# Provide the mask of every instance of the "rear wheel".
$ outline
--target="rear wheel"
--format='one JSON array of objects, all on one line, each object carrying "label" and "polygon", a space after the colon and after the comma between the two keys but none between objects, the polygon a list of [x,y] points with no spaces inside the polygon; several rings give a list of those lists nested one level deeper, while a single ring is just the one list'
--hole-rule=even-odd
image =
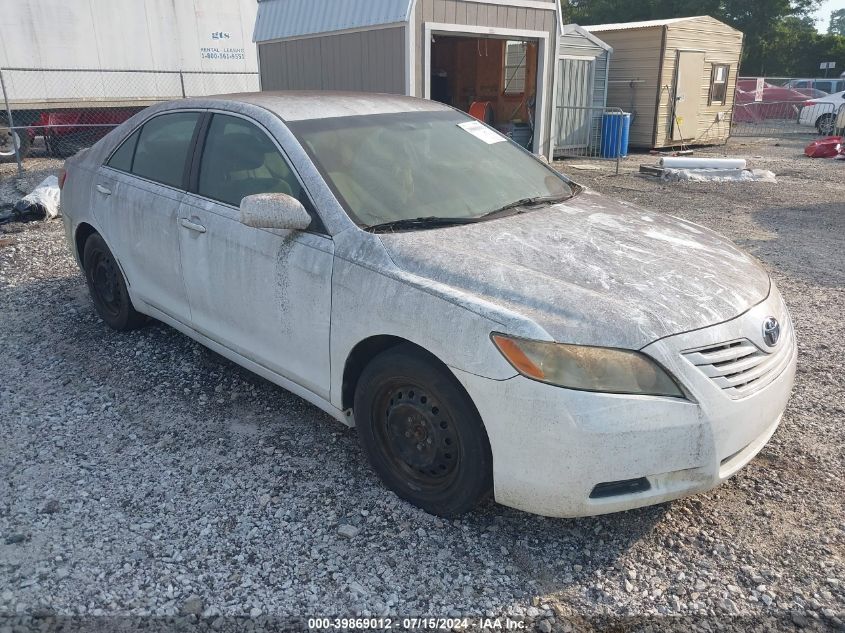
[{"label": "rear wheel", "polygon": [[99,234],[94,233],[85,242],[83,258],[83,267],[89,291],[97,313],[111,328],[120,331],[126,331],[138,328],[146,322],[146,317],[135,310],[130,299],[122,273],[114,257]]},{"label": "rear wheel", "polygon": [[371,361],[360,377],[355,393],[354,410],[360,441],[374,469],[388,487],[402,498],[431,513],[443,516],[456,516],[469,511],[492,492],[492,458],[487,436],[478,413],[454,376],[418,348],[410,345],[400,345],[381,354]]},{"label": "rear wheel", "polygon": [[828,136],[832,135],[834,131],[835,116],[832,114],[824,114],[817,120],[816,125],[817,129],[821,135]]},{"label": "rear wheel", "polygon": [[15,162],[15,146],[18,146],[18,153],[21,159],[25,158],[29,152],[31,143],[29,136],[25,131],[18,129],[12,129],[8,127],[3,127],[4,122],[0,122],[0,163]]}]

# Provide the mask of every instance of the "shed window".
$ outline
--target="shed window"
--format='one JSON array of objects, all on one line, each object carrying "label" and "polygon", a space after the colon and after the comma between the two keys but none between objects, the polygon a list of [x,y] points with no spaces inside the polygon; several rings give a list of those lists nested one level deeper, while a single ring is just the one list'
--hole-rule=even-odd
[{"label": "shed window", "polygon": [[520,41],[506,41],[505,48],[503,82],[503,94],[508,95],[522,95],[525,91],[527,62],[527,43]]},{"label": "shed window", "polygon": [[718,104],[722,105],[726,104],[729,73],[730,66],[726,64],[714,64],[712,67],[709,105]]}]

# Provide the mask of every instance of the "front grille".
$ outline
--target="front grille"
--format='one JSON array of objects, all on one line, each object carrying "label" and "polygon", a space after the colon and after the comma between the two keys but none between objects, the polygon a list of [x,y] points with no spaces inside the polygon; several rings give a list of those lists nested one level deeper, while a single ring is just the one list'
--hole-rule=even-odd
[{"label": "front grille", "polygon": [[685,351],[682,355],[707,376],[731,398],[738,399],[746,397],[762,389],[776,379],[788,366],[795,352],[792,328],[786,326],[780,346],[773,352],[763,351],[746,338],[711,346]]}]

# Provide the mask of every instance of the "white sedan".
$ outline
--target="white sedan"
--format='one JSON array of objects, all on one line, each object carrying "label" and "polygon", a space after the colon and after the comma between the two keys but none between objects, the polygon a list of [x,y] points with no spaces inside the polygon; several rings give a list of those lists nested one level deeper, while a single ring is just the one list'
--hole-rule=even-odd
[{"label": "white sedan", "polygon": [[804,103],[799,114],[799,124],[816,128],[820,134],[827,136],[835,132],[837,115],[845,105],[845,91],[844,91],[809,100]]},{"label": "white sedan", "polygon": [[606,198],[573,183],[521,148],[463,113],[431,101],[384,95],[308,93],[260,93],[170,102],[143,111],[66,164],[61,199],[68,243],[84,272],[97,314],[114,330],[134,329],[154,317],[354,426],[374,469],[392,491],[428,511],[450,517],[467,511],[491,493],[502,504],[549,516],[593,515],[657,503],[713,488],[750,461],[776,431],[796,373],[796,343],[787,309],[768,273],[732,243],[700,226]]}]

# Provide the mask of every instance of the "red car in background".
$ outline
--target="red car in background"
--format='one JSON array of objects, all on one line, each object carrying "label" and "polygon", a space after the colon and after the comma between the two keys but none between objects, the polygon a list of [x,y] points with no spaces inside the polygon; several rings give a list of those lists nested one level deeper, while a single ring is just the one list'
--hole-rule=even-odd
[{"label": "red car in background", "polygon": [[104,136],[115,127],[127,120],[143,108],[104,108],[88,110],[61,110],[41,112],[38,120],[27,129],[30,142],[37,136],[43,136],[50,154],[60,157],[67,157],[92,144]]},{"label": "red car in background", "polygon": [[819,97],[821,91],[809,88],[804,88],[799,90],[772,85],[766,82],[763,84],[762,99],[757,102],[757,79],[739,79],[737,83],[733,120],[735,122],[758,122],[769,119],[792,120],[797,120],[802,106],[808,97]]}]

